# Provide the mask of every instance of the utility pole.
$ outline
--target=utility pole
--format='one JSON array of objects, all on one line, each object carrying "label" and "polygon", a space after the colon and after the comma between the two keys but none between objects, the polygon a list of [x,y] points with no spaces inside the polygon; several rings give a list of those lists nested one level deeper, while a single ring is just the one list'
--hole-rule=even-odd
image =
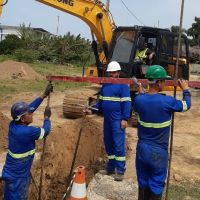
[{"label": "utility pole", "polygon": [[[170,151],[168,167],[168,175],[166,187],[166,193],[165,200],[168,200],[169,192],[169,186],[171,171],[171,166],[173,150],[173,138],[174,124],[174,120],[175,116],[173,113],[172,118],[171,132],[170,139]],[[177,81],[178,75],[179,60],[180,52],[181,41],[182,27],[183,18],[184,4],[184,0],[182,0],[181,8],[180,19],[179,31],[178,38],[178,46],[176,60],[176,64],[174,76],[174,81]],[[176,96],[177,86],[174,86],[174,98],[176,98]]]},{"label": "utility pole", "polygon": [[59,29],[59,16],[57,16],[57,29],[56,34],[58,37]]},{"label": "utility pole", "polygon": [[106,5],[107,10],[109,10],[110,4],[110,0],[107,0]]}]

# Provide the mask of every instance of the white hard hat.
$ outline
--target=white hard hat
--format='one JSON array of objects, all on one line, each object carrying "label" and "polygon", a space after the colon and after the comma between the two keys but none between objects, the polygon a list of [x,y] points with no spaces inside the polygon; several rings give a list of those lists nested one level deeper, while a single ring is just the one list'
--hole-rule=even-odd
[{"label": "white hard hat", "polygon": [[114,61],[113,61],[109,63],[106,71],[109,72],[113,72],[122,70],[121,69],[120,64],[118,62]]}]

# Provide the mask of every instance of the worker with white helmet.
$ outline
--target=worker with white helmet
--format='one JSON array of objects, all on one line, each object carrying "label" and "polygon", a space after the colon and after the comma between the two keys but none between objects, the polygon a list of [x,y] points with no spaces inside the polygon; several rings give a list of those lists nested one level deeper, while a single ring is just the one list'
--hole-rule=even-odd
[{"label": "worker with white helmet", "polygon": [[[104,141],[106,152],[108,156],[108,162],[106,168],[106,173],[109,175],[115,174],[115,181],[122,181],[125,171],[125,163],[126,159],[125,154],[125,129],[127,126],[127,122],[130,116],[131,109],[131,105],[130,90],[127,84],[104,84],[101,89],[98,104],[94,107],[98,109],[98,112],[103,113],[104,117]],[[121,68],[119,62],[113,61],[108,64],[107,71],[112,78],[119,78]]]},{"label": "worker with white helmet", "polygon": [[163,89],[165,85],[165,80],[171,78],[167,75],[166,71],[162,66],[158,65],[152,65],[147,69],[146,77],[149,82],[149,89],[148,93],[141,93],[136,96],[133,103],[134,107],[134,111],[138,113],[138,141],[136,153],[136,167],[139,190],[138,194],[139,194],[138,200],[161,200],[167,174],[168,158],[168,148],[170,128],[172,120],[172,114],[175,112],[183,112],[189,110],[191,106],[191,97],[188,86],[188,82],[185,80],[179,80],[179,84],[183,91],[183,100],[178,100],[173,97],[165,95],[160,93]]},{"label": "worker with white helmet", "polygon": [[33,113],[39,106],[42,102],[44,98],[48,96],[52,92],[53,86],[49,83],[45,90],[44,94],[37,98],[30,104],[23,102],[18,102],[14,104],[11,108],[11,115],[13,119],[9,124],[8,141],[8,151],[5,164],[2,172],[2,176],[5,182],[4,189],[4,200],[28,200],[28,190],[30,182],[30,171],[34,157],[35,151],[35,140],[40,140],[44,138],[49,134],[51,126],[50,120],[51,112],[50,107],[46,107],[44,113],[44,122],[42,127],[29,126],[33,121]]}]

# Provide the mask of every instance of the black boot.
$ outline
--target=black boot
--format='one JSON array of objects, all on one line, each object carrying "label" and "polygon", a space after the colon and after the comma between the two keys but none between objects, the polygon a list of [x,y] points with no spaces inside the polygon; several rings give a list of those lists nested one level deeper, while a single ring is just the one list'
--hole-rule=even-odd
[{"label": "black boot", "polygon": [[156,195],[152,192],[150,192],[150,196],[149,200],[162,200],[162,192],[160,195]]},{"label": "black boot", "polygon": [[138,200],[149,200],[150,194],[150,190],[147,188],[139,188],[138,196]]}]

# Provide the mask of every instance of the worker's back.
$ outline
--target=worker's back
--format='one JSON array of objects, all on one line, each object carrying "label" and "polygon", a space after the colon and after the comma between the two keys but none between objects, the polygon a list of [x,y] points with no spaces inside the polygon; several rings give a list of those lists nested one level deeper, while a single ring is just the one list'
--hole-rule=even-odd
[{"label": "worker's back", "polygon": [[137,112],[139,116],[138,122],[138,133],[139,141],[147,143],[164,148],[168,147],[169,136],[171,121],[171,117],[173,112],[181,112],[187,110],[187,104],[185,103],[183,104],[186,105],[185,109],[182,102],[184,101],[178,100],[170,96],[166,96],[162,94],[158,93],[156,94],[140,94],[135,98],[134,103],[134,108],[135,112]]},{"label": "worker's back", "polygon": [[[131,101],[130,96],[130,92],[128,86],[129,85],[121,84],[105,84],[102,86],[100,99],[101,101],[101,107],[104,114],[105,119],[109,119],[110,121],[121,120],[123,116],[125,118],[123,119],[128,119],[130,116],[130,105],[129,105]],[[124,107],[123,105],[124,103]]]}]

